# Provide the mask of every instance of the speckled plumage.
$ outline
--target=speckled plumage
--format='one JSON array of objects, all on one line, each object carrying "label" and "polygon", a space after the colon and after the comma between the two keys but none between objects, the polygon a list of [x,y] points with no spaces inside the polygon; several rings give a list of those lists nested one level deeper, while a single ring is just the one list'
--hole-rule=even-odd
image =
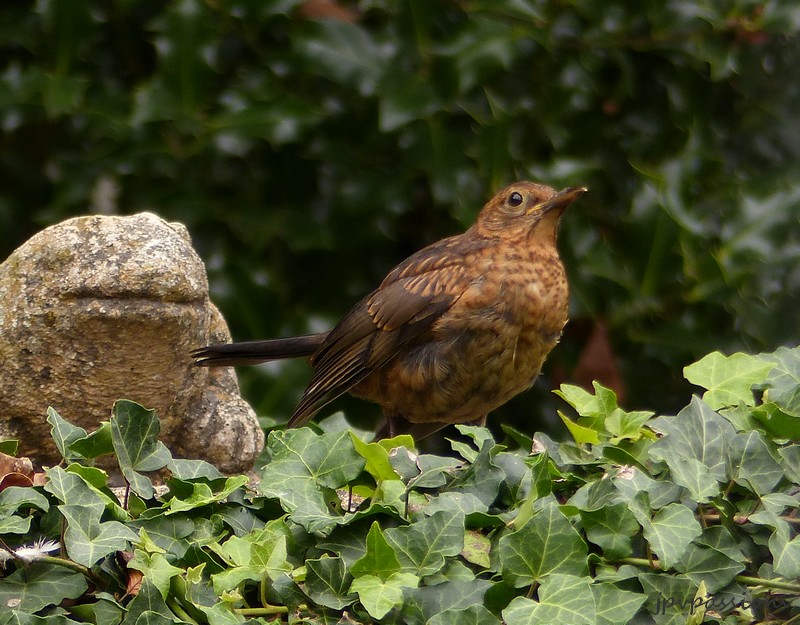
[{"label": "speckled plumage", "polygon": [[481,210],[474,225],[462,234],[442,240],[418,251],[392,270],[377,289],[355,305],[331,332],[300,337],[207,347],[194,352],[200,366],[248,364],[279,358],[307,355],[315,371],[288,425],[295,426],[305,423],[324,405],[346,391],[381,405],[388,424],[382,434],[410,431],[421,437],[451,423],[483,423],[488,413],[532,385],[546,356],[556,344],[567,321],[568,285],[556,246],[558,223],[563,210],[586,190],[579,187],[557,192],[548,186],[520,181],[501,190]]}]

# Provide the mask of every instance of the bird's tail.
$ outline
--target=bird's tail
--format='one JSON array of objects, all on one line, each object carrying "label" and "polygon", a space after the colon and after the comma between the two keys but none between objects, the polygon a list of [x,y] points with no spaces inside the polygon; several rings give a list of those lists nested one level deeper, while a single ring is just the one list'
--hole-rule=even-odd
[{"label": "bird's tail", "polygon": [[207,367],[251,365],[269,361],[299,357],[309,357],[318,349],[327,336],[328,332],[285,338],[224,344],[211,345],[194,350],[191,354],[195,361],[195,365]]}]

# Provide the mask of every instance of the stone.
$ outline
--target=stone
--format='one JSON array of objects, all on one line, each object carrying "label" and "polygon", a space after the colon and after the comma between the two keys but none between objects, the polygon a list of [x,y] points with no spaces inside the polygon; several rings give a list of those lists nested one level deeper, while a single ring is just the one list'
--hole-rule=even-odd
[{"label": "stone", "polygon": [[114,400],[125,398],[156,410],[162,425],[161,438],[176,456],[205,459],[227,473],[247,471],[263,448],[264,437],[252,408],[241,398],[235,374],[231,369],[194,368],[190,351],[211,342],[228,342],[231,336],[221,315],[209,299],[207,277],[203,263],[191,245],[189,234],[183,224],[169,223],[149,212],[128,216],[86,216],[73,218],[39,232],[16,250],[0,266],[0,438],[18,438],[20,443],[19,455],[27,455],[43,465],[60,461],[45,417],[49,405],[69,421],[90,430],[109,417]]}]

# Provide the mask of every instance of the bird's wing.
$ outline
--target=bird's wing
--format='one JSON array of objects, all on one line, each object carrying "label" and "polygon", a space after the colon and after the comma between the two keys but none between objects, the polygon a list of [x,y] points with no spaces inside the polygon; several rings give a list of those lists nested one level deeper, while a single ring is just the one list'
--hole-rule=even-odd
[{"label": "bird's wing", "polygon": [[466,288],[463,246],[456,245],[457,239],[452,236],[419,251],[391,271],[377,289],[353,307],[332,331],[311,360],[315,372],[289,423],[290,428],[304,424],[323,406],[350,389],[393,358],[403,347],[428,330],[457,300]]}]

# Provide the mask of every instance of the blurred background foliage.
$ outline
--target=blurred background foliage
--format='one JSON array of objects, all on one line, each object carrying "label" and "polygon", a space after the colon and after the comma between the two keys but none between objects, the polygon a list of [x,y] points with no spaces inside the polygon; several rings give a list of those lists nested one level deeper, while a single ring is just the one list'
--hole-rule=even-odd
[{"label": "blurred background foliage", "polygon": [[[586,382],[596,376],[619,391],[626,407],[669,411],[685,405],[690,388],[682,380],[682,367],[711,350],[755,352],[797,342],[800,326],[800,6],[796,0],[767,1],[669,0],[643,3],[618,0],[183,0],[171,3],[152,0],[4,0],[0,5],[0,240],[2,258],[40,228],[77,214],[152,212],[187,225],[209,271],[212,293],[238,341],[327,328],[404,256],[430,242],[465,229],[493,190],[516,179],[535,179],[558,187],[584,183],[592,190],[564,216],[560,244],[573,288],[571,323],[536,388],[499,412],[528,431],[541,427],[557,401],[546,390],[563,381]],[[245,395],[263,416],[285,419],[309,376],[304,362],[240,370]],[[376,408],[347,399],[335,405],[353,413],[377,413]]]}]

